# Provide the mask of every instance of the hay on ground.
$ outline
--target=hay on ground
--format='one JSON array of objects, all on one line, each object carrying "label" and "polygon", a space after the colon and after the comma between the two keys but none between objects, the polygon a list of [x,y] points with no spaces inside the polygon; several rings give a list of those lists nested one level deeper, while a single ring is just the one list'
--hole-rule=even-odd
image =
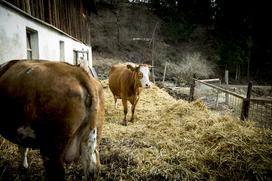
[{"label": "hay on ground", "polygon": [[[226,115],[219,114],[208,110],[204,103],[200,101],[190,103],[172,98],[169,94],[155,86],[142,91],[135,113],[135,120],[133,123],[129,122],[127,127],[122,125],[123,113],[123,108],[120,101],[117,109],[114,108],[113,96],[109,90],[107,80],[102,81],[105,93],[105,99],[106,117],[101,148],[101,161],[103,165],[100,180],[217,180],[268,180],[272,178],[272,130],[255,127],[253,121],[243,122],[236,118]],[[17,152],[16,147],[1,137],[0,142],[1,161],[0,164],[0,179],[7,178],[18,172],[17,166],[11,165],[14,162],[19,163],[19,158]],[[35,180],[35,178],[43,178],[43,171],[41,160],[38,152],[32,151],[31,157],[33,160],[30,167],[35,169],[36,176],[29,176]],[[80,180],[83,174],[80,166],[76,163],[75,165],[67,166],[67,180]],[[12,180],[20,180],[17,173]]]}]

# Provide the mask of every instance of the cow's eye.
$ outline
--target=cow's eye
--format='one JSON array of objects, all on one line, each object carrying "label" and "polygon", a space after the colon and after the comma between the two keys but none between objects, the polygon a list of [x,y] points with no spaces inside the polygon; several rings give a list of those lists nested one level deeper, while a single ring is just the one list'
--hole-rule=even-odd
[{"label": "cow's eye", "polygon": [[141,79],[143,78],[143,73],[141,72],[138,73],[138,78]]}]

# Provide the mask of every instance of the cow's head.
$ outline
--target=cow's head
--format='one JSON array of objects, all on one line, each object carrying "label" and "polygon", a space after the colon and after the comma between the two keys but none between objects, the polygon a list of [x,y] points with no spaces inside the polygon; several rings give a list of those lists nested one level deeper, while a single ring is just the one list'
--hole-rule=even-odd
[{"label": "cow's head", "polygon": [[138,78],[140,82],[142,87],[147,88],[149,88],[151,85],[151,81],[149,79],[150,71],[150,67],[152,67],[146,64],[134,65],[136,66],[129,64],[128,63],[127,68],[131,70],[131,71],[135,71],[137,74],[137,78]]}]

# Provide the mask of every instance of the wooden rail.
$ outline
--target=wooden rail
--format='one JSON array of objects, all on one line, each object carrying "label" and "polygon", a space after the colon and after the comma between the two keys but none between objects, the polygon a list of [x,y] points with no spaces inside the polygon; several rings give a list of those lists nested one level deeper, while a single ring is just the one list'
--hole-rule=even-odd
[{"label": "wooden rail", "polygon": [[244,99],[245,97],[241,95],[230,91],[214,85],[206,82],[202,80],[200,80],[193,78],[193,80],[199,82],[203,84],[211,87],[221,91],[225,93],[227,93],[234,96],[239,98]]},{"label": "wooden rail", "polygon": [[263,102],[267,103],[271,103],[272,105],[272,99],[262,98],[251,98],[250,101],[258,102],[262,102],[263,104]]},{"label": "wooden rail", "polygon": [[242,100],[242,104],[240,118],[242,120],[247,120],[249,116],[250,106],[250,102],[260,104],[272,104],[272,99],[262,98],[251,98],[252,86],[252,82],[249,82],[246,96],[241,95],[225,89],[209,83],[207,82],[216,81],[217,81],[217,79],[201,80],[195,79],[197,78],[192,78],[192,82],[191,84],[189,101],[193,101],[194,99],[195,86],[195,82],[198,82],[205,85],[215,89],[216,89],[218,93],[220,90],[221,92],[226,93],[226,100],[229,94],[233,96],[241,99]]}]

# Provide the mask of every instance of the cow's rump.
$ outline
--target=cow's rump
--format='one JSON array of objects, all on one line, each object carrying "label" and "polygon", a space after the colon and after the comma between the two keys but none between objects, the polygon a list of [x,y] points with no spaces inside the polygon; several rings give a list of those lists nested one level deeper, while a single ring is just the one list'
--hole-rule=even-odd
[{"label": "cow's rump", "polygon": [[[0,67],[0,113],[2,116],[0,129],[0,133],[7,139],[17,144],[27,147],[40,148],[43,158],[47,158],[60,159],[56,162],[71,161],[77,158],[85,147],[90,142],[89,137],[97,137],[98,143],[101,138],[101,133],[104,116],[104,108],[102,88],[99,83],[85,72],[82,68],[65,63],[47,61],[25,60],[16,60],[8,63]],[[55,174],[51,163],[45,163],[45,166],[52,166],[46,169],[52,172],[51,177],[58,172],[60,168],[55,168]],[[96,150],[96,140],[93,144]],[[91,154],[96,153],[93,150]]]}]

